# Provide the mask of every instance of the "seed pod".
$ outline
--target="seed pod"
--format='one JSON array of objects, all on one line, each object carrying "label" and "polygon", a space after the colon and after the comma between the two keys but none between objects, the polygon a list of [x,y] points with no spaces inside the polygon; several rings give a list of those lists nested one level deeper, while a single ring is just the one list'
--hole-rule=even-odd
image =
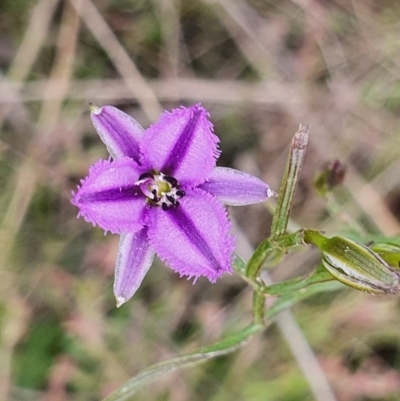
[{"label": "seed pod", "polygon": [[356,289],[374,294],[395,294],[400,293],[400,273],[391,268],[388,263],[384,260],[376,253],[366,246],[351,240],[341,237],[326,238],[317,231],[309,230],[305,230],[304,235],[304,242],[315,245],[322,253],[322,264],[335,278],[343,283]]}]

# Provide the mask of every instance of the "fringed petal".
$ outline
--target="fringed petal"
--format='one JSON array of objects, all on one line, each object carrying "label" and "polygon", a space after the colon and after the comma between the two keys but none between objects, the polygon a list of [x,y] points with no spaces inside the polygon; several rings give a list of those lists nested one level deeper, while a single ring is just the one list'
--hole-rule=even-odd
[{"label": "fringed petal", "polygon": [[127,156],[132,158],[139,163],[140,155],[140,142],[143,135],[143,129],[139,123],[130,116],[122,111],[112,106],[105,106],[100,108],[91,104],[91,118],[94,126],[100,137],[105,144],[110,154],[114,159],[118,159]]},{"label": "fringed petal", "polygon": [[101,160],[90,168],[88,177],[82,181],[81,185],[73,196],[72,203],[80,209],[79,215],[84,217],[86,221],[96,224],[105,230],[108,230],[114,233],[138,231],[143,225],[145,206],[145,198],[139,187],[134,185],[142,171],[132,159],[128,158],[112,161]]},{"label": "fringed petal", "polygon": [[275,194],[269,187],[268,185],[256,177],[238,170],[228,168],[216,167],[205,183],[204,183],[199,187],[215,196],[222,202],[227,205],[240,206],[263,202]]},{"label": "fringed petal", "polygon": [[147,129],[141,143],[142,163],[147,166],[177,179],[181,186],[194,187],[203,182],[213,170],[219,154],[218,145],[219,140],[213,133],[213,127],[208,118],[209,114],[202,106],[196,105],[189,108],[180,108],[163,114],[157,123]]},{"label": "fringed petal", "polygon": [[215,282],[217,278],[225,272],[232,273],[231,258],[234,248],[234,239],[229,233],[231,226],[226,210],[216,198],[201,190],[197,189],[186,192],[186,196],[180,200],[180,206],[165,211],[160,208],[153,209],[149,215],[149,239],[158,256],[166,262],[172,268],[182,276],[194,277],[196,279],[201,276],[206,276],[211,282]]},{"label": "fringed petal", "polygon": [[121,235],[119,246],[115,273],[114,292],[118,307],[129,300],[137,290],[142,282],[152,263],[154,256],[154,252],[149,243],[147,237],[148,229],[144,226],[141,230],[134,234],[129,233]]}]

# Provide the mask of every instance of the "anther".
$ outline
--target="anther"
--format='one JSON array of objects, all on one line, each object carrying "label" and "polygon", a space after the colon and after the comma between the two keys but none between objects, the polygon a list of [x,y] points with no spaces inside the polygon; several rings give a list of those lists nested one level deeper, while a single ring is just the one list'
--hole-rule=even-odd
[{"label": "anther", "polygon": [[173,204],[171,205],[175,205],[176,201],[176,200],[173,196],[169,195],[166,195],[166,198],[169,199],[167,200]]},{"label": "anther", "polygon": [[154,188],[154,190],[152,190],[153,197],[153,201],[156,202],[157,202],[161,199],[158,197],[157,196],[157,192]]},{"label": "anther", "polygon": [[178,185],[178,181],[173,177],[169,176],[164,175],[166,176],[163,176],[163,179],[169,183],[172,187],[173,188],[174,188]]},{"label": "anther", "polygon": [[144,172],[146,173],[141,174],[139,178],[139,181],[146,178],[154,178],[153,174],[149,172]]}]

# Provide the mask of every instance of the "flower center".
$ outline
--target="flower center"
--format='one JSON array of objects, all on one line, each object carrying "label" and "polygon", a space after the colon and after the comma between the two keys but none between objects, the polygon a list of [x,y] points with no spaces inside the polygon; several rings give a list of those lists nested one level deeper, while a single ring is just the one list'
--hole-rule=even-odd
[{"label": "flower center", "polygon": [[141,175],[135,185],[139,186],[142,192],[147,198],[148,204],[160,206],[165,211],[171,208],[175,208],[179,206],[179,199],[186,195],[183,190],[178,189],[179,185],[178,181],[174,177],[165,175],[162,172],[158,173],[146,172]]}]

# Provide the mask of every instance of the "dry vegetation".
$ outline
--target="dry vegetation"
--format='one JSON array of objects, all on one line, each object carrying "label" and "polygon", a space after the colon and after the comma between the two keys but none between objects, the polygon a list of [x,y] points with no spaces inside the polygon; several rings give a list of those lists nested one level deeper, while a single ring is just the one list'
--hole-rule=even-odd
[{"label": "dry vegetation", "polygon": [[[90,123],[87,102],[116,105],[131,114],[146,127],[155,120],[162,109],[201,102],[209,109],[224,152],[220,162],[260,176],[277,191],[290,140],[299,123],[311,124],[311,139],[293,213],[292,224],[323,229],[332,235],[343,228],[360,227],[364,233],[395,235],[400,232],[400,3],[395,0],[180,0],[0,0],[0,399],[12,401],[97,401],[145,367],[213,341],[251,320],[251,292],[238,277],[224,277],[215,286],[201,280],[194,286],[157,262],[134,299],[117,310],[111,291],[117,238],[76,219],[77,210],[69,203],[70,193],[94,161],[108,155]],[[136,399],[185,401],[270,400],[394,401],[400,398],[400,307],[397,297],[378,297],[347,290],[315,297],[284,314],[268,331],[238,352],[192,370],[169,375],[142,392]],[[269,233],[270,213],[261,205],[232,210],[240,239],[239,253],[247,258],[248,250]],[[336,158],[347,164],[346,182],[328,206],[316,195],[311,182],[321,165]],[[308,271],[317,261],[311,251],[286,260],[272,275],[278,280]]]}]

